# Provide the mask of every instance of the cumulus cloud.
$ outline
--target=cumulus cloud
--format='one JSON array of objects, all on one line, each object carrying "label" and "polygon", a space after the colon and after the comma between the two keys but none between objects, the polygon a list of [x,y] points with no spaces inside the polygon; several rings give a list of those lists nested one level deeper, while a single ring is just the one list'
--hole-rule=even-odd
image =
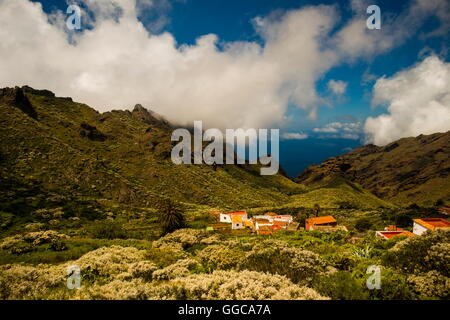
[{"label": "cumulus cloud", "polygon": [[327,133],[348,132],[360,132],[361,130],[361,123],[359,122],[332,122],[327,124],[323,127],[315,128],[314,127],[313,132],[322,133]]},{"label": "cumulus cloud", "polygon": [[141,9],[152,7],[141,5],[137,7],[134,0],[82,0],[94,19],[83,21],[91,27],[71,35],[72,43],[68,41],[67,33],[59,15],[58,23],[50,23],[40,4],[22,0],[1,0],[0,8],[0,86],[27,85],[54,90],[58,95],[71,96],[76,100],[86,103],[101,111],[129,108],[136,103],[140,103],[162,114],[175,123],[191,123],[195,120],[203,120],[205,127],[230,128],[268,127],[281,121],[289,103],[304,109],[313,116],[320,98],[315,91],[315,81],[338,60],[332,51],[322,48],[321,41],[335,24],[336,17],[335,8],[327,6],[307,7],[300,10],[289,11],[279,19],[268,17],[259,17],[254,20],[256,28],[264,41],[263,45],[253,42],[237,42],[219,43],[217,35],[209,34],[199,37],[194,45],[179,45],[170,33],[152,34],[136,19]]},{"label": "cumulus cloud", "polygon": [[398,15],[394,15],[384,12],[381,7],[381,30],[369,30],[366,26],[366,20],[368,16],[366,12],[367,6],[372,3],[365,0],[351,0],[351,7],[354,14],[353,18],[348,21],[344,27],[337,31],[334,39],[336,47],[341,53],[343,57],[352,60],[361,57],[369,58],[388,51],[403,44],[407,40],[418,33],[419,28],[431,17],[435,18],[436,28],[426,34],[422,34],[423,37],[428,37],[446,35],[450,30],[450,2],[439,0],[412,0],[409,6]]},{"label": "cumulus cloud", "polygon": [[308,138],[308,135],[303,133],[283,133],[281,137],[286,140],[303,140]]},{"label": "cumulus cloud", "polygon": [[327,124],[323,127],[314,128],[312,131],[315,133],[320,133],[319,138],[327,139],[331,138],[332,139],[344,139],[357,140],[361,138],[360,134],[362,133],[362,126],[360,122],[332,122]]},{"label": "cumulus cloud", "polygon": [[333,79],[329,81],[327,85],[329,90],[335,94],[338,95],[342,95],[345,93],[347,86],[347,82],[339,80],[333,80]]},{"label": "cumulus cloud", "polygon": [[[280,16],[257,17],[253,20],[255,28],[261,38],[261,43],[249,41],[223,42],[214,34],[201,35],[192,46],[177,43],[173,35],[160,29],[171,19],[167,15],[157,22],[154,29],[141,23],[138,17],[155,12],[167,12],[170,8],[166,0],[81,0],[84,9],[82,23],[84,29],[80,32],[69,32],[65,28],[65,13],[56,11],[50,15],[44,13],[40,4],[26,0],[0,0],[0,87],[22,85],[49,89],[62,96],[70,96],[101,111],[129,108],[139,102],[179,124],[191,124],[195,120],[203,120],[204,128],[264,128],[279,124],[283,120],[289,104],[302,108],[314,119],[318,106],[325,101],[317,93],[315,83],[329,70],[347,58],[378,50],[364,48],[373,36],[365,34],[366,27],[354,20],[334,35],[338,17],[335,6],[309,6],[296,10],[291,10]],[[433,4],[423,5],[418,12],[432,12]],[[382,48],[392,46],[392,40],[386,45],[380,40],[373,44]]]},{"label": "cumulus cloud", "polygon": [[435,56],[430,56],[417,65],[396,74],[389,78],[379,78],[374,87],[373,105],[387,105],[388,113],[375,117],[369,117],[366,121],[364,128],[368,141],[377,145],[384,145],[403,137],[414,136],[421,134],[429,134],[437,132],[445,132],[450,130],[450,63],[445,63]]}]

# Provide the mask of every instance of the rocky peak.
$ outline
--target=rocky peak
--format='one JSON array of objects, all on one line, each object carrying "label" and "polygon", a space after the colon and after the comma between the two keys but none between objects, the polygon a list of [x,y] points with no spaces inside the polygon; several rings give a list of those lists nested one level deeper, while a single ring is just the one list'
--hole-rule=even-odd
[{"label": "rocky peak", "polygon": [[23,89],[19,87],[13,88],[6,88],[0,89],[0,103],[4,103],[18,108],[26,114],[32,118],[37,119],[37,113],[26,96]]},{"label": "rocky peak", "polygon": [[132,112],[131,113],[132,117],[141,121],[154,127],[163,128],[169,128],[170,126],[169,122],[163,118],[163,117],[156,113],[151,110],[149,110],[144,107],[140,104],[136,104]]}]

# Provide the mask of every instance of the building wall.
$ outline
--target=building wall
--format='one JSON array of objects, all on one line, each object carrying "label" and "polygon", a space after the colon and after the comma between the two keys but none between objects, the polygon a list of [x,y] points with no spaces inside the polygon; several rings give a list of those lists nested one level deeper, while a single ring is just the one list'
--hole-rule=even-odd
[{"label": "building wall", "polygon": [[428,229],[419,224],[415,222],[414,221],[413,228],[413,233],[417,235],[421,235],[428,230]]},{"label": "building wall", "polygon": [[230,215],[220,214],[220,222],[232,223],[231,222],[231,217]]},{"label": "building wall", "polygon": [[244,227],[242,223],[232,223],[232,229],[235,230],[239,229],[243,229]]}]

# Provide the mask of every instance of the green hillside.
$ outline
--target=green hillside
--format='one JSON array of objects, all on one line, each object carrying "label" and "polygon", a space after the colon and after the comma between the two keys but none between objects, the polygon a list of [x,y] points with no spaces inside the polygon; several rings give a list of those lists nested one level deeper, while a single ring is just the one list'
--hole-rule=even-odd
[{"label": "green hillside", "polygon": [[360,185],[380,198],[403,206],[415,203],[420,205],[431,206],[438,202],[450,202],[450,161],[450,131],[448,132],[400,139],[382,147],[371,145],[360,147],[347,154],[329,159],[320,164],[308,167],[295,181],[309,185],[321,185],[326,184],[328,179],[338,177]]},{"label": "green hillside", "polygon": [[56,197],[83,199],[105,199],[122,204],[143,207],[150,207],[161,198],[169,198],[179,202],[221,208],[237,208],[279,204],[288,201],[289,195],[300,192],[303,188],[282,175],[270,176],[259,176],[259,167],[246,165],[227,165],[215,167],[204,165],[174,165],[170,158],[171,143],[170,136],[172,129],[168,122],[138,105],[133,111],[114,111],[101,114],[86,105],[74,102],[69,98],[57,98],[50,92],[25,88],[3,89],[0,94],[0,134],[2,141],[0,149],[2,178],[2,198],[3,202],[13,201],[21,191],[32,186],[40,192],[36,196],[44,202],[50,193]]}]

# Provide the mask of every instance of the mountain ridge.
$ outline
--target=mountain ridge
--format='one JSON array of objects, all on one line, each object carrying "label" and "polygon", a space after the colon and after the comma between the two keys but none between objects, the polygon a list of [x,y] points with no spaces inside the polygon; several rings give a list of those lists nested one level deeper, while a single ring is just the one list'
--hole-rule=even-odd
[{"label": "mountain ridge", "polygon": [[320,185],[326,184],[328,180],[334,177],[341,177],[357,183],[380,198],[399,204],[415,203],[422,205],[432,205],[437,201],[450,201],[450,155],[450,131],[443,133],[436,133],[429,135],[422,135],[400,139],[385,146],[376,146],[372,144],[360,147],[344,155],[328,159],[320,164],[310,166],[297,177],[294,181],[311,185]]}]

